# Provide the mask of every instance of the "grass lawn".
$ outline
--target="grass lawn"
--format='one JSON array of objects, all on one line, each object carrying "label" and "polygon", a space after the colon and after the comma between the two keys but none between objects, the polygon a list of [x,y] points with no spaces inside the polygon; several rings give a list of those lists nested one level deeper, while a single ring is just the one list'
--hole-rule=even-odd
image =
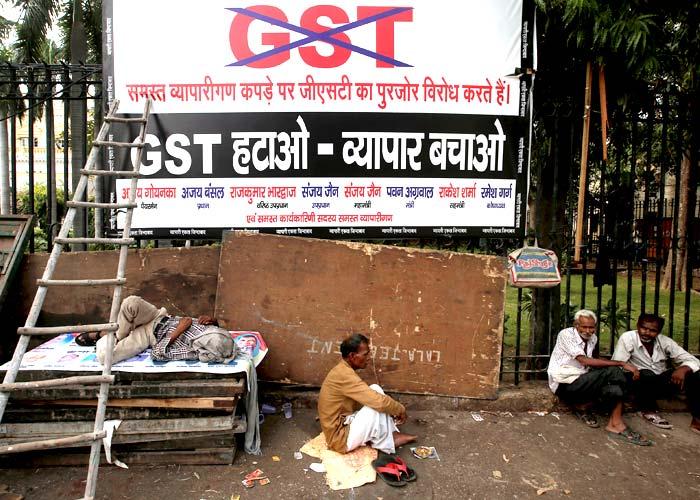
[{"label": "grass lawn", "polygon": [[[517,289],[508,286],[506,294],[505,312],[507,316],[504,346],[506,354],[513,354],[516,342]],[[693,353],[700,353],[700,294],[691,291],[688,335],[689,339],[688,350]],[[673,327],[672,336],[679,344],[683,345],[685,317],[685,292],[676,292],[673,316]],[[636,319],[642,310],[642,280],[635,275],[632,280],[631,302],[631,328],[635,329]],[[618,305],[617,315],[627,313],[627,273],[619,273],[618,278],[616,300]],[[572,275],[570,283],[570,301],[572,314],[581,307],[582,301],[581,291],[582,275]],[[659,290],[659,314],[667,320],[662,333],[670,336],[670,302],[671,294],[667,291]],[[585,307],[594,311],[599,315],[597,297],[598,289],[593,286],[593,277],[589,275],[586,282]],[[527,354],[530,325],[528,311],[524,310],[522,316],[520,347],[522,356]],[[610,343],[610,329],[605,320],[605,311],[602,312],[604,317],[601,323],[601,332],[599,340],[601,353],[609,353]],[[645,312],[654,312],[655,284],[651,275],[646,281]],[[601,303],[603,310],[612,296],[612,285],[603,286]],[[566,278],[564,276],[561,287],[561,303],[565,303]],[[617,336],[626,330],[626,322],[618,320]],[[529,289],[523,289],[523,296],[529,293]],[[522,305],[527,305],[525,300]]]}]

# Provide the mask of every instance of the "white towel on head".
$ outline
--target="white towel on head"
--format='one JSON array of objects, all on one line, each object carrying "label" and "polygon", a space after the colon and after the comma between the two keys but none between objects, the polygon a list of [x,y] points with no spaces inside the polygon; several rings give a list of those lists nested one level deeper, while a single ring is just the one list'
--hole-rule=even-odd
[{"label": "white towel on head", "polygon": [[228,363],[236,357],[237,351],[237,347],[230,333],[226,330],[216,326],[212,326],[207,328],[204,332],[192,338],[190,341],[191,348],[196,351],[199,361],[204,362],[209,362]]}]

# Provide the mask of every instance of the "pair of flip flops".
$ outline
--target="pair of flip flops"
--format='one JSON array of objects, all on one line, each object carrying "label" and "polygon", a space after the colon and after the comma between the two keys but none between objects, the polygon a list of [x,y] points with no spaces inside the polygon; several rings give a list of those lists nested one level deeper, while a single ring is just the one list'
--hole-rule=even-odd
[{"label": "pair of flip flops", "polygon": [[395,487],[400,487],[404,486],[409,482],[417,480],[417,473],[405,463],[400,457],[380,452],[378,458],[371,463],[373,467],[381,479],[388,484]]},{"label": "pair of flip flops", "polygon": [[641,417],[651,424],[662,429],[672,429],[673,425],[660,415],[656,413],[647,413],[639,412],[639,416]]},{"label": "pair of flip flops", "polygon": [[97,343],[100,337],[99,332],[83,332],[75,337],[75,343],[80,346],[87,347],[96,346]]},{"label": "pair of flip flops", "polygon": [[608,431],[608,436],[622,441],[640,446],[651,446],[653,442],[627,426],[622,432],[616,433]]}]

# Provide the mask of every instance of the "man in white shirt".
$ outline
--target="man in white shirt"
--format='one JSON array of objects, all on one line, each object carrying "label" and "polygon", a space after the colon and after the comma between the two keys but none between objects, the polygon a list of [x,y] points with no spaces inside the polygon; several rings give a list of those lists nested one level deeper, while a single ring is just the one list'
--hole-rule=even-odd
[{"label": "man in white shirt", "polygon": [[[642,446],[652,445],[650,441],[628,427],[622,418],[624,397],[626,393],[627,383],[623,370],[631,372],[633,379],[640,377],[637,368],[626,362],[594,358],[593,354],[597,341],[596,330],[597,318],[594,312],[583,309],[574,313],[574,326],[560,331],[549,362],[548,375],[550,389],[563,401],[576,407],[587,405],[599,400],[612,409],[609,420],[605,428],[611,437]],[[590,413],[585,411],[577,415],[590,427],[598,427],[597,419]]]},{"label": "man in white shirt", "polygon": [[670,397],[679,391],[685,390],[688,404],[692,417],[690,427],[692,431],[700,434],[700,360],[686,351],[670,338],[660,333],[664,325],[664,319],[653,314],[644,313],[639,316],[636,330],[627,331],[619,337],[612,359],[624,362],[629,362],[640,370],[640,378],[632,383],[632,392],[643,417],[652,424],[662,428],[670,429],[672,425],[657,413],[656,399]]}]

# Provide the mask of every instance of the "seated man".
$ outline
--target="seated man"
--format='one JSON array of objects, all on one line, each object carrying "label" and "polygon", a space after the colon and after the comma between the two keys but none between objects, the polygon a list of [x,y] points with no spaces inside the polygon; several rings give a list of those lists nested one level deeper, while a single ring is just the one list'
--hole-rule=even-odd
[{"label": "seated man", "polygon": [[[161,361],[181,359],[199,360],[205,362],[229,362],[235,353],[234,343],[228,331],[218,327],[218,320],[207,316],[201,316],[197,319],[185,317],[170,316],[165,308],[157,308],[138,296],[128,296],[121,304],[117,322],[116,343],[113,350],[113,364],[138,354],[152,346],[151,358]],[[98,360],[103,364],[107,345],[106,332],[89,332],[78,335],[75,342],[81,345],[97,345],[96,352]]]},{"label": "seated man", "polygon": [[[627,384],[623,369],[632,373],[634,379],[639,377],[639,371],[630,364],[620,361],[611,361],[592,357],[597,341],[595,333],[597,320],[595,313],[588,310],[578,310],[574,316],[574,326],[560,331],[549,362],[548,375],[550,388],[562,401],[575,406],[590,404],[598,398],[613,408],[606,429],[611,437],[621,439],[634,444],[645,446],[650,445],[650,441],[628,427],[622,419],[623,401]],[[578,416],[589,426],[598,427],[597,419],[590,413],[585,411]]]},{"label": "seated man", "polygon": [[395,448],[416,440],[416,436],[400,433],[396,425],[400,425],[406,421],[406,412],[404,406],[385,394],[377,384],[369,386],[357,375],[356,370],[365,368],[370,356],[369,339],[362,334],[353,334],[343,341],[340,348],[343,359],[328,373],[321,387],[318,404],[319,419],[329,449],[341,453],[345,453],[368,443],[374,448],[390,454],[395,453]]},{"label": "seated man", "polygon": [[664,325],[664,319],[653,314],[643,313],[638,318],[636,330],[627,331],[620,336],[613,355],[614,360],[631,363],[640,370],[640,378],[632,384],[632,391],[643,417],[652,424],[662,428],[670,428],[673,426],[657,413],[656,400],[669,397],[680,390],[685,390],[689,407],[692,417],[690,427],[693,432],[700,433],[700,361],[686,351],[670,338],[660,333]]}]

